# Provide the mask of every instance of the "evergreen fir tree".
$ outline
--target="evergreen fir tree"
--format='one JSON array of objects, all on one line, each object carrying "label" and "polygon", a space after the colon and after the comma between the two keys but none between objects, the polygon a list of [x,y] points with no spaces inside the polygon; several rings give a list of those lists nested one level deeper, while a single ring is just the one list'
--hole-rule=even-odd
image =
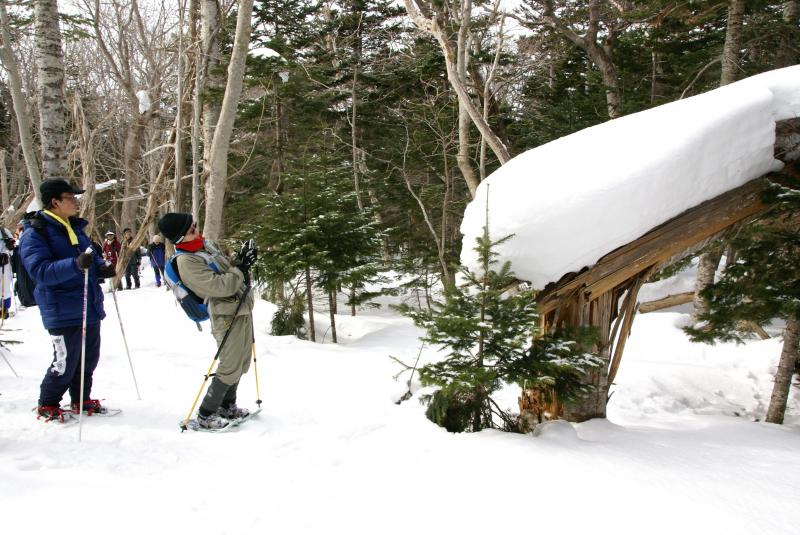
[{"label": "evergreen fir tree", "polygon": [[702,292],[710,306],[709,313],[700,316],[700,325],[685,329],[694,341],[713,343],[719,340],[741,342],[748,332],[747,323],[751,322],[763,327],[776,318],[785,320],[784,343],[766,421],[774,423],[782,423],[793,374],[798,361],[798,341],[800,337],[800,228],[800,188],[773,186],[766,193],[768,202],[776,202],[777,208],[770,218],[762,220],[742,230],[731,242],[737,254],[734,262],[727,266],[720,280]]},{"label": "evergreen fir tree", "polygon": [[443,360],[426,365],[419,371],[422,384],[442,387],[429,398],[428,418],[452,432],[476,431],[492,426],[515,431],[518,426],[514,418],[499,407],[491,396],[507,383],[524,384],[527,389],[557,389],[566,399],[582,391],[578,381],[584,368],[599,363],[597,359],[580,351],[577,343],[546,337],[537,337],[539,321],[534,290],[524,290],[512,294],[508,290],[516,281],[508,262],[496,269],[497,260],[494,248],[509,238],[491,242],[486,225],[482,237],[478,238],[476,247],[482,266],[480,274],[466,269],[461,270],[466,286],[446,284],[444,291],[445,302],[434,302],[432,310],[401,307],[402,311],[427,332],[422,341],[442,348],[446,355]]}]

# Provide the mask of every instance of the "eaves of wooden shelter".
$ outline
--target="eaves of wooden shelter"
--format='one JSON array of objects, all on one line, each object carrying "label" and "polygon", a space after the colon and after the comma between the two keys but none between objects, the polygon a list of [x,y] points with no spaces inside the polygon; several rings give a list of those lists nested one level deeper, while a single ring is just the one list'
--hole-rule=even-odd
[{"label": "eaves of wooden shelter", "polygon": [[[594,348],[604,363],[587,374],[585,381],[591,393],[579,402],[570,404],[562,409],[564,418],[577,422],[597,417],[605,417],[610,388],[614,381],[638,307],[637,295],[642,285],[654,274],[665,267],[702,249],[705,245],[766,214],[770,208],[761,198],[769,181],[800,188],[800,159],[797,155],[800,144],[800,120],[778,122],[775,156],[786,164],[782,170],[756,179],[691,208],[650,230],[637,239],[603,256],[595,264],[576,273],[569,273],[544,288],[538,296],[543,332],[550,332],[558,328],[591,326],[599,329],[599,347]],[[526,394],[523,390],[519,408],[525,413]]]}]

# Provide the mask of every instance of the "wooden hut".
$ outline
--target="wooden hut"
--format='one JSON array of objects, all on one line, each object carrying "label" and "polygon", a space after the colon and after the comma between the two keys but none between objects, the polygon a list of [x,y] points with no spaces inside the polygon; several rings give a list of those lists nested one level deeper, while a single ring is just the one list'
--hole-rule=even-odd
[{"label": "wooden hut", "polygon": [[[800,183],[800,161],[795,160],[800,132],[797,120],[779,122],[775,156],[786,164],[783,170],[751,181],[692,208],[652,229],[637,239],[605,255],[594,264],[577,273],[566,274],[557,282],[549,285],[537,296],[545,332],[561,327],[574,326],[591,326],[599,329],[600,341],[595,350],[605,363],[585,376],[585,384],[591,387],[591,393],[579,402],[561,408],[557,403],[550,408],[568,420],[578,422],[597,417],[605,417],[610,387],[614,382],[638,306],[637,296],[641,287],[652,275],[668,265],[697,252],[710,242],[765,214],[771,208],[762,201],[762,192],[769,181],[797,187]],[[519,402],[521,412],[542,410],[535,393],[523,392]]]}]

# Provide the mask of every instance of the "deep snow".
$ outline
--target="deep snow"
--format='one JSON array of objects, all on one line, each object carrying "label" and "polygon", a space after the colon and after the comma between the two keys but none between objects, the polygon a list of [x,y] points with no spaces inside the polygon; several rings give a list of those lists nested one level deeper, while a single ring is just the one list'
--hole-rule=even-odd
[{"label": "deep snow", "polygon": [[[338,318],[341,345],[321,344],[265,334],[273,306],[261,300],[255,310],[258,361],[265,412],[235,432],[217,435],[179,431],[178,422],[186,415],[213,353],[211,334],[198,332],[145,270],[142,289],[117,294],[143,399],[137,401],[111,297],[107,294],[101,362],[95,376],[95,395],[124,410],[119,417],[85,419],[81,444],[77,428],[39,422],[32,411],[52,349],[35,308],[22,311],[4,324],[2,338],[20,340],[7,357],[22,377],[16,379],[0,361],[0,518],[4,534],[268,533],[472,533],[558,530],[565,533],[626,534],[795,534],[800,523],[800,396],[794,388],[787,426],[752,421],[763,416],[780,347],[779,339],[715,347],[691,344],[675,326],[686,319],[678,312],[654,313],[637,317],[609,408],[609,418],[576,425],[560,422],[549,423],[538,436],[499,433],[450,434],[428,422],[416,397],[398,406],[394,402],[405,390],[405,382],[391,379],[401,369],[388,355],[412,363],[417,356],[419,332],[410,321],[384,309]],[[240,403],[252,406],[255,393],[252,371],[242,380]]]},{"label": "deep snow", "polygon": [[510,261],[517,276],[539,288],[569,272],[593,265],[599,258],[688,209],[782,166],[773,156],[776,121],[800,116],[800,65],[757,75],[703,94],[602,123],[522,153],[506,163],[480,184],[474,199],[467,207],[461,228],[463,239],[461,263],[479,272],[474,239],[481,235],[486,220],[487,192],[491,236],[494,240],[513,234],[509,241],[497,247],[501,261]]}]

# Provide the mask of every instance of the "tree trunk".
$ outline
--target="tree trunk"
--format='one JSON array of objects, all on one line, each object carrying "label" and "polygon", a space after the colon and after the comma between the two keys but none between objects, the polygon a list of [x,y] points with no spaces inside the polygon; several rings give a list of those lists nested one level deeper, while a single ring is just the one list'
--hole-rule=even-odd
[{"label": "tree trunk", "polygon": [[506,163],[511,158],[507,148],[497,135],[493,131],[471,99],[465,85],[459,76],[457,66],[457,50],[454,50],[446,31],[441,26],[436,16],[429,18],[425,16],[419,6],[421,0],[404,0],[406,10],[418,28],[431,34],[439,43],[444,56],[448,79],[451,86],[457,94],[460,104],[464,106],[470,117],[502,165]]},{"label": "tree trunk", "polygon": [[783,423],[788,397],[791,387],[791,382],[798,357],[800,338],[800,320],[793,318],[788,320],[783,334],[784,340],[781,355],[775,376],[775,380],[766,417],[766,422],[779,424]]},{"label": "tree trunk", "polygon": [[332,335],[332,339],[333,343],[338,343],[336,328],[335,314],[336,312],[336,294],[335,290],[328,290],[329,304],[329,310],[330,326]]},{"label": "tree trunk", "polygon": [[228,70],[228,79],[217,126],[214,133],[210,157],[210,166],[211,172],[207,182],[206,199],[206,217],[203,232],[206,237],[213,240],[219,239],[222,234],[222,219],[227,178],[227,162],[229,147],[239,99],[242,89],[245,64],[250,37],[253,0],[240,0],[235,37],[231,59]]},{"label": "tree trunk", "polygon": [[41,142],[43,175],[45,179],[56,177],[67,178],[66,121],[66,113],[64,101],[64,68],[57,0],[34,0],[35,22],[35,40],[37,75],[37,92],[40,123],[39,133]]},{"label": "tree trunk", "polygon": [[698,269],[695,284],[693,306],[693,316],[695,321],[698,321],[700,315],[707,313],[709,309],[709,305],[700,295],[703,290],[714,283],[715,274],[720,262],[722,252],[721,248],[716,248],[703,254],[699,258]]},{"label": "tree trunk", "polygon": [[11,46],[12,41],[7,12],[4,2],[0,2],[0,36],[2,40],[0,47],[0,60],[3,64],[8,75],[10,92],[21,145],[26,167],[34,192],[35,198],[39,200],[39,187],[41,183],[41,176],[39,166],[36,158],[32,132],[32,121],[27,106],[26,100],[22,92],[22,84],[17,62]]},{"label": "tree trunk", "polygon": [[4,149],[0,149],[0,201],[2,204],[2,213],[5,217],[5,213],[9,206],[9,195],[6,162],[7,151]]},{"label": "tree trunk", "polygon": [[305,272],[307,301],[309,321],[309,332],[311,341],[315,343],[315,332],[314,313],[313,302],[312,285],[310,267],[306,265]]},{"label": "tree trunk", "polygon": [[[201,74],[201,95],[208,90],[221,89],[222,81],[216,71],[222,62],[218,37],[220,29],[220,17],[217,0],[201,0],[201,40],[203,63],[203,69],[198,65],[198,69]],[[202,107],[203,119],[202,123],[203,137],[203,155],[204,177],[206,180],[210,172],[211,150],[214,134],[219,118],[221,107],[221,103],[214,98],[202,98]]]},{"label": "tree trunk", "polygon": [[190,25],[191,33],[191,42],[194,43],[195,63],[194,91],[192,101],[191,149],[192,155],[192,174],[191,211],[194,221],[199,221],[200,189],[200,132],[202,109],[202,93],[205,81],[205,70],[203,48],[203,44],[197,40],[197,29],[199,22],[199,0],[191,0],[190,9],[191,21]]},{"label": "tree trunk", "polygon": [[781,41],[781,48],[778,54],[777,67],[788,67],[797,63],[797,49],[800,38],[798,27],[798,20],[800,17],[800,1],[796,0],[786,0],[783,6],[783,26]]},{"label": "tree trunk", "polygon": [[141,151],[142,139],[147,121],[149,117],[149,112],[136,116],[135,121],[129,127],[126,134],[123,156],[123,171],[125,180],[124,193],[120,218],[121,229],[130,228],[135,230],[137,212],[141,195],[139,188],[142,181],[141,177],[140,168],[138,164]]},{"label": "tree trunk", "polygon": [[178,37],[177,70],[177,76],[176,93],[178,98],[176,120],[176,139],[174,148],[175,154],[175,177],[173,195],[172,210],[178,212],[182,211],[182,182],[185,171],[184,146],[184,127],[185,127],[183,90],[185,66],[183,37],[184,31],[185,5],[185,0],[178,0],[178,7],[179,16]]},{"label": "tree trunk", "polygon": [[741,45],[741,38],[745,7],[745,0],[730,0],[728,8],[728,16],[726,33],[722,56],[722,65],[720,81],[721,86],[734,82],[740,69],[739,64]]},{"label": "tree trunk", "polygon": [[86,192],[83,197],[80,216],[89,222],[84,232],[91,237],[95,216],[95,198],[96,166],[94,150],[94,137],[84,113],[80,94],[76,93],[74,97],[73,112],[74,129],[77,134],[81,165],[82,187]]}]

